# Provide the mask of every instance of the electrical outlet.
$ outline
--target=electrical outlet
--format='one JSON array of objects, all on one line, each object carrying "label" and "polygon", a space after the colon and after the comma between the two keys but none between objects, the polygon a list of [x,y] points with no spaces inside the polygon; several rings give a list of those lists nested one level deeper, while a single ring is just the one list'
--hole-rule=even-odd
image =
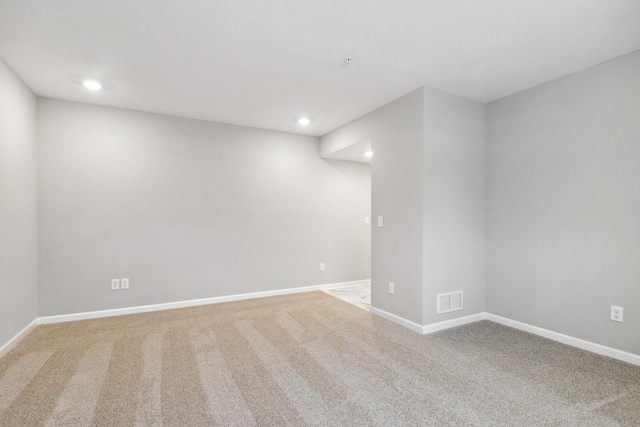
[{"label": "electrical outlet", "polygon": [[365,225],[369,225],[370,223],[370,219],[369,217],[365,217]]},{"label": "electrical outlet", "polygon": [[623,322],[623,307],[615,306],[612,305],[611,308],[610,316],[610,320],[618,322]]},{"label": "electrical outlet", "polygon": [[320,263],[320,271],[323,272],[325,271],[325,263]]},{"label": "electrical outlet", "polygon": [[378,216],[377,221],[377,226],[380,228],[382,228],[384,223],[383,218],[383,216]]},{"label": "electrical outlet", "polygon": [[395,291],[395,287],[394,283],[390,282],[388,284],[389,288],[388,289],[389,294],[391,294],[393,295]]},{"label": "electrical outlet", "polygon": [[129,279],[127,278],[122,278],[121,281],[121,289],[126,290],[130,289],[129,288]]},{"label": "electrical outlet", "polygon": [[111,290],[119,290],[120,288],[120,280],[118,279],[112,279],[111,282]]}]

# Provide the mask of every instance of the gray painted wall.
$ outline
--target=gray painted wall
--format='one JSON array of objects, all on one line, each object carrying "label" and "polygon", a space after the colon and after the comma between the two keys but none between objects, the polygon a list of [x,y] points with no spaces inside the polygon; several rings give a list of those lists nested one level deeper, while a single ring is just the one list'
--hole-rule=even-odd
[{"label": "gray painted wall", "polygon": [[[315,138],[48,99],[38,99],[39,188],[39,314],[43,316],[142,305],[370,278],[369,227],[364,225],[364,216],[370,216],[370,165],[319,159],[319,139]],[[110,278],[131,279],[130,291],[110,291]],[[326,272],[319,272],[319,262],[326,262]]]},{"label": "gray painted wall", "polygon": [[[337,147],[345,147],[370,138],[375,155],[372,159],[372,201],[373,205],[372,248],[372,306],[423,325],[485,311],[485,219],[484,192],[485,108],[483,104],[427,88],[421,88],[322,137],[320,153],[329,153]],[[465,309],[436,316],[436,294],[463,289],[465,300]],[[384,216],[384,228],[378,228],[375,223],[377,215]],[[388,294],[388,282],[395,283],[395,295]]]},{"label": "gray painted wall", "polygon": [[0,60],[0,347],[37,317],[37,233],[36,210],[37,197],[36,176],[36,140],[35,136],[36,116],[36,97],[4,63]]},{"label": "gray painted wall", "polygon": [[[36,266],[39,262],[40,315],[61,314],[369,278],[369,238],[373,244],[373,306],[424,325],[484,310],[482,295],[486,273],[486,311],[637,354],[640,350],[640,269],[639,265],[640,159],[640,51],[489,104],[486,108],[474,102],[423,87],[323,137],[321,146],[315,138],[46,99],[38,100],[39,192],[35,182],[36,98],[2,62],[0,66],[0,345],[36,317]],[[372,165],[319,159],[318,152],[371,138],[376,153]],[[466,310],[436,317],[435,293],[464,289]],[[109,291],[110,277],[129,277],[133,282],[130,291]],[[610,304],[625,306],[624,324],[608,321]],[[486,212],[486,264],[483,247],[483,208]],[[482,133],[486,122],[486,190]],[[39,261],[36,252],[36,199],[38,203]],[[375,216],[385,215],[385,228],[375,228]],[[396,282],[396,295],[387,294],[387,282]],[[363,216],[372,216],[373,229],[363,224]],[[318,271],[319,261],[328,264],[325,274]]]},{"label": "gray painted wall", "polygon": [[[330,152],[337,147],[344,147],[370,138],[374,154],[371,167],[372,197],[372,306],[420,324],[422,324],[422,186],[424,172],[422,163],[423,125],[423,92],[421,88],[389,104],[326,135],[321,138],[321,152]],[[384,216],[384,228],[378,228],[376,224],[376,216]],[[388,282],[395,283],[395,295],[388,294]]]},{"label": "gray painted wall", "polygon": [[[424,286],[423,323],[430,324],[485,311],[485,104],[424,87],[424,139],[423,252]],[[437,294],[463,290],[464,306],[462,310],[437,315]]]},{"label": "gray painted wall", "polygon": [[[640,199],[640,52],[636,52],[489,104],[487,110],[487,310],[492,313],[640,355]],[[611,304],[624,306],[624,324],[608,320]]]}]

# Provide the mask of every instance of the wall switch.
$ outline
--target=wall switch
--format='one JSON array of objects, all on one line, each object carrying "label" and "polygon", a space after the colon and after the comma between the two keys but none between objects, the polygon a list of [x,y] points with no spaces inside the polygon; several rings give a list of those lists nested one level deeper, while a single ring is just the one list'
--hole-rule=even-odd
[{"label": "wall switch", "polygon": [[389,288],[388,289],[389,294],[391,294],[393,295],[395,291],[395,287],[394,283],[390,282],[388,284]]},{"label": "wall switch", "polygon": [[323,272],[325,271],[325,263],[320,263],[320,271]]},{"label": "wall switch", "polygon": [[111,290],[119,290],[120,288],[120,280],[118,279],[112,279],[111,282]]},{"label": "wall switch", "polygon": [[383,216],[378,216],[377,222],[377,226],[381,228],[383,227]]},{"label": "wall switch", "polygon": [[121,289],[126,290],[130,289],[129,288],[129,279],[127,278],[122,278],[121,281]]},{"label": "wall switch", "polygon": [[370,223],[370,219],[369,217],[365,217],[365,225],[369,225]]},{"label": "wall switch", "polygon": [[611,306],[610,316],[610,320],[618,322],[623,322],[623,307],[615,306]]}]

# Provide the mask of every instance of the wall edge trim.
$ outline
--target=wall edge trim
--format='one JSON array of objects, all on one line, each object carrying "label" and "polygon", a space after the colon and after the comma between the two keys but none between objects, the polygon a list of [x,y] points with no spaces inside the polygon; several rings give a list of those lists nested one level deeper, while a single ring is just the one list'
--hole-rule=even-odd
[{"label": "wall edge trim", "polygon": [[48,316],[38,317],[39,324],[52,324],[72,321],[92,319],[124,315],[158,311],[236,301],[250,299],[284,295],[307,292],[343,287],[353,286],[370,283],[369,279],[360,280],[308,286],[256,292],[223,296],[173,302],[104,310]]},{"label": "wall edge trim", "polygon": [[486,319],[486,312],[477,313],[453,319],[430,324],[422,326],[423,330],[422,334],[428,334],[471,323]]},{"label": "wall edge trim", "polygon": [[458,318],[426,325],[420,325],[409,320],[385,311],[371,306],[371,313],[391,321],[407,328],[413,331],[424,335],[475,322],[482,320],[486,320],[539,336],[574,347],[597,354],[632,364],[640,366],[640,355],[635,354],[563,334],[521,322],[485,312],[478,313]]},{"label": "wall edge trim", "polygon": [[490,321],[546,338],[574,347],[604,356],[623,361],[632,364],[640,366],[640,356],[632,353],[595,343],[542,328],[493,314],[486,313],[486,319]]},{"label": "wall edge trim", "polygon": [[383,318],[420,334],[422,334],[423,326],[419,324],[404,318],[388,312],[377,308],[371,305],[370,309],[370,313]]},{"label": "wall edge trim", "polygon": [[5,343],[0,347],[0,358],[6,354],[13,348],[21,341],[28,336],[39,323],[39,319],[37,317]]},{"label": "wall edge trim", "polygon": [[[241,294],[175,302],[107,310],[51,316],[39,317],[32,321],[0,347],[0,357],[4,356],[21,341],[29,335],[37,325],[50,324],[115,316],[213,304],[249,299],[300,293],[341,287],[354,286],[370,283],[370,280],[356,280],[358,281],[343,282],[277,290]],[[597,354],[640,366],[640,355],[635,354],[570,336],[486,312],[478,313],[458,318],[426,325],[422,325],[372,306],[370,312],[375,315],[398,324],[422,335],[428,334],[482,320],[486,320],[526,332]]]}]

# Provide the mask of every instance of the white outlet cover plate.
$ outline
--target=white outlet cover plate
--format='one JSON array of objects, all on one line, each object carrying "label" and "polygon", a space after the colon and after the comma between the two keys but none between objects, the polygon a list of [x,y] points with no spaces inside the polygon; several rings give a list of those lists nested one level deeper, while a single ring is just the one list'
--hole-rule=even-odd
[{"label": "white outlet cover plate", "polygon": [[618,306],[613,306],[612,304],[611,309],[610,316],[610,320],[618,322],[623,322],[623,308]]},{"label": "white outlet cover plate", "polygon": [[112,279],[111,282],[111,290],[119,290],[120,288],[120,280],[118,279]]},{"label": "white outlet cover plate", "polygon": [[125,278],[121,279],[121,289],[129,289],[129,280],[128,278]]}]

